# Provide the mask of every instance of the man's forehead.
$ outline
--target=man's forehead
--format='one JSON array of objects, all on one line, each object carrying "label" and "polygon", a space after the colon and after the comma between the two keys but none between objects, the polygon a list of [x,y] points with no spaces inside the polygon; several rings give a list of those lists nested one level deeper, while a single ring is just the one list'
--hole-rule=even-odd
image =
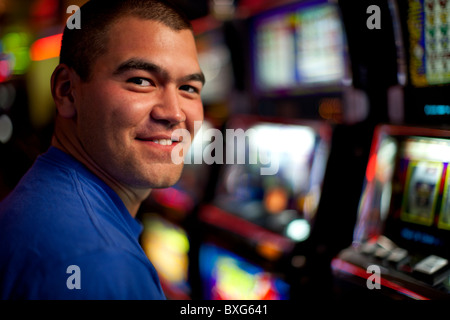
[{"label": "man's forehead", "polygon": [[198,66],[198,61],[197,50],[194,35],[190,29],[174,30],[159,22],[154,20],[144,19],[131,16],[127,16],[118,20],[114,24],[108,31],[105,54],[114,57],[116,67],[130,59],[136,60],[136,62],[148,60],[154,63],[157,59],[164,59],[170,53],[177,54],[179,60],[190,60]]},{"label": "man's forehead", "polygon": [[131,14],[127,14],[117,18],[114,22],[111,23],[109,30],[114,29],[128,30],[131,25],[139,25],[142,29],[143,32],[148,33],[147,27],[148,28],[152,29],[152,34],[159,30],[166,30],[174,33],[175,34],[179,33],[190,34],[194,39],[194,35],[192,29],[186,28],[178,30],[171,27],[167,24],[163,22],[159,21],[155,19],[148,19],[135,15]]},{"label": "man's forehead", "polygon": [[158,21],[139,18],[132,16],[128,16],[117,20],[107,33],[107,51],[116,50],[131,50],[131,49],[147,51],[151,51],[155,54],[162,49],[167,50],[175,47],[186,55],[194,55],[197,59],[197,51],[196,44],[193,32],[189,29],[175,30]]}]

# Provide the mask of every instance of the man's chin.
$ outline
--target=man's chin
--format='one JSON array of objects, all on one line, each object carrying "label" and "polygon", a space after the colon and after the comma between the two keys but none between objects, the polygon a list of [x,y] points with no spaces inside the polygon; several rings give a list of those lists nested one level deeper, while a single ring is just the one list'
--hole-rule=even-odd
[{"label": "man's chin", "polygon": [[162,168],[156,172],[147,176],[147,181],[149,188],[154,189],[166,188],[171,187],[177,183],[180,180],[182,172],[182,166],[177,165],[176,167],[172,165],[167,168]]},{"label": "man's chin", "polygon": [[172,182],[165,182],[153,184],[150,188],[151,189],[160,189],[169,188],[175,185],[179,180],[178,178],[177,180],[176,180]]}]

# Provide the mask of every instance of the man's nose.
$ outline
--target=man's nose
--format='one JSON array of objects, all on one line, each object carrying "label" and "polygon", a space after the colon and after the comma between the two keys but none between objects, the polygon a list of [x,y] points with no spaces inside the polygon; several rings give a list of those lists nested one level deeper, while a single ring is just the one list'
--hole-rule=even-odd
[{"label": "man's nose", "polygon": [[185,113],[183,111],[180,103],[181,97],[179,97],[178,90],[175,88],[166,88],[161,94],[159,100],[153,107],[151,113],[151,117],[155,120],[165,122],[169,125],[172,126],[185,121],[186,119]]}]

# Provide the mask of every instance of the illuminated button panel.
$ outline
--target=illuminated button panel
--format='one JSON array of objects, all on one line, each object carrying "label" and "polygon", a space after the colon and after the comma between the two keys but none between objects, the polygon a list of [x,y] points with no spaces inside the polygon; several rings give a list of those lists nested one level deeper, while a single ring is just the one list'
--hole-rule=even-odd
[{"label": "illuminated button panel", "polygon": [[426,282],[433,284],[433,285],[441,282],[445,279],[447,275],[449,270],[450,270],[448,260],[434,255],[431,255],[416,264],[413,269],[413,275],[417,278]]},{"label": "illuminated button panel", "polygon": [[434,286],[439,284],[449,276],[450,272],[450,265],[448,260],[444,258],[435,255],[431,255],[423,259],[413,256],[405,249],[399,247],[386,237],[384,236],[380,236],[376,240],[372,240],[362,244],[359,250],[364,255],[372,257],[381,262],[382,265],[393,268],[414,278],[422,281]]}]

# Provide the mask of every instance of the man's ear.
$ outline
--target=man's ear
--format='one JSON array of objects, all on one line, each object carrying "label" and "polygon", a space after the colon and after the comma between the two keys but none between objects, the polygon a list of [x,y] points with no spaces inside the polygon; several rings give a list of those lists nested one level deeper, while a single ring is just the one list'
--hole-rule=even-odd
[{"label": "man's ear", "polygon": [[74,81],[78,78],[73,69],[64,64],[59,64],[55,69],[52,75],[51,80],[51,92],[57,108],[58,114],[65,118],[73,118],[76,114],[76,110],[74,100]]}]

